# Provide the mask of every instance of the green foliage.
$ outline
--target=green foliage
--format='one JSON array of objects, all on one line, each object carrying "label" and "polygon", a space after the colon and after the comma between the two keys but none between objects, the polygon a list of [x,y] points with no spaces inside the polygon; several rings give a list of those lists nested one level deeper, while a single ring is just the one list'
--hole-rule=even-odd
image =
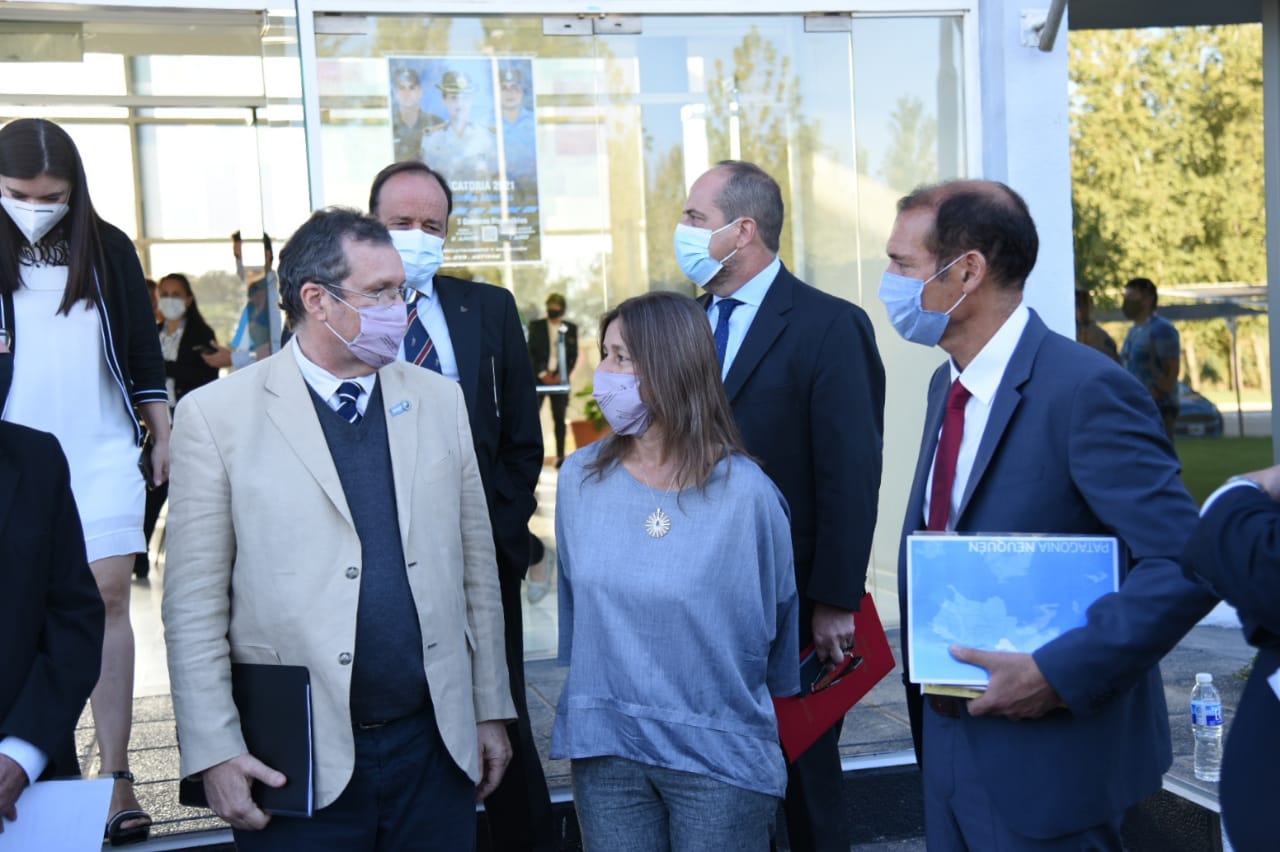
[{"label": "green foliage", "polygon": [[905,195],[918,185],[935,183],[938,179],[937,118],[926,114],[924,104],[919,98],[904,96],[899,98],[889,120],[893,140],[879,173],[886,183]]},{"label": "green foliage", "polygon": [[1146,275],[1161,285],[1200,282],[1265,280],[1265,239],[1261,27],[1250,25],[1143,30],[1081,31],[1070,33],[1071,131],[1077,283],[1091,289],[1120,287],[1129,276]]},{"label": "green foliage", "polygon": [[574,394],[573,396],[586,399],[583,409],[584,418],[593,424],[598,431],[606,426],[606,419],[598,403],[593,396],[593,385],[589,385]]}]

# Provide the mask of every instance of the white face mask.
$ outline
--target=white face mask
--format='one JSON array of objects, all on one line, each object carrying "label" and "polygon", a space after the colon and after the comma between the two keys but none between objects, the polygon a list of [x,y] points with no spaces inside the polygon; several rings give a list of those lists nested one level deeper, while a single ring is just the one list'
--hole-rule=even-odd
[{"label": "white face mask", "polygon": [[163,297],[158,299],[158,306],[161,313],[167,320],[174,321],[181,319],[185,315],[186,309],[186,304],[184,299],[173,297]]},{"label": "white face mask", "polygon": [[443,263],[444,239],[415,228],[404,230],[391,230],[390,235],[405,267],[406,285],[422,292],[429,290],[433,277]]},{"label": "white face mask", "polygon": [[65,216],[69,209],[67,203],[47,204],[34,204],[15,200],[7,196],[0,196],[0,204],[27,239],[34,246]]}]

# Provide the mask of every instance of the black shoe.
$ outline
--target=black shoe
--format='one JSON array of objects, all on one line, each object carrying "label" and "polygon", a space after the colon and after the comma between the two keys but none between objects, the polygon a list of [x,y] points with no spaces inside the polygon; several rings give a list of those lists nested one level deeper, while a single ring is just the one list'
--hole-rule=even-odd
[{"label": "black shoe", "polygon": [[555,464],[555,468],[559,470],[562,466],[565,460],[563,456],[558,456]]}]

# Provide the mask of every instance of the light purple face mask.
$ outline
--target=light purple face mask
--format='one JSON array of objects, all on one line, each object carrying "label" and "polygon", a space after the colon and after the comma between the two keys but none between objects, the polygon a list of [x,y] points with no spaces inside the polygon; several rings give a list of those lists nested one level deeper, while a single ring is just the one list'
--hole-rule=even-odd
[{"label": "light purple face mask", "polygon": [[597,369],[594,375],[594,386],[593,395],[615,434],[627,436],[638,436],[647,431],[651,420],[650,411],[641,398],[639,390],[639,377],[633,374],[612,373]]},{"label": "light purple face mask", "polygon": [[356,308],[335,295],[336,300],[357,312],[360,318],[360,331],[354,339],[349,341],[344,338],[326,322],[326,326],[332,333],[346,344],[353,354],[363,362],[377,370],[393,362],[396,358],[407,327],[407,314],[403,304],[377,305]]}]

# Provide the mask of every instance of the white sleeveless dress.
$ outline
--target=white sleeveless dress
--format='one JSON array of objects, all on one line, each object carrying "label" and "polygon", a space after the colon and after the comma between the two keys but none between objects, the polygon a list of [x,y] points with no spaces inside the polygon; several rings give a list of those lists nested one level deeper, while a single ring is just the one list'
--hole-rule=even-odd
[{"label": "white sleeveless dress", "polygon": [[14,378],[2,419],[54,434],[68,459],[74,496],[84,531],[89,561],[141,552],[145,547],[142,531],[146,489],[139,468],[134,426],[125,405],[124,393],[106,363],[101,317],[93,302],[78,302],[66,316],[58,314],[68,276],[67,266],[25,265],[21,267],[22,286],[14,293],[15,333]]}]

